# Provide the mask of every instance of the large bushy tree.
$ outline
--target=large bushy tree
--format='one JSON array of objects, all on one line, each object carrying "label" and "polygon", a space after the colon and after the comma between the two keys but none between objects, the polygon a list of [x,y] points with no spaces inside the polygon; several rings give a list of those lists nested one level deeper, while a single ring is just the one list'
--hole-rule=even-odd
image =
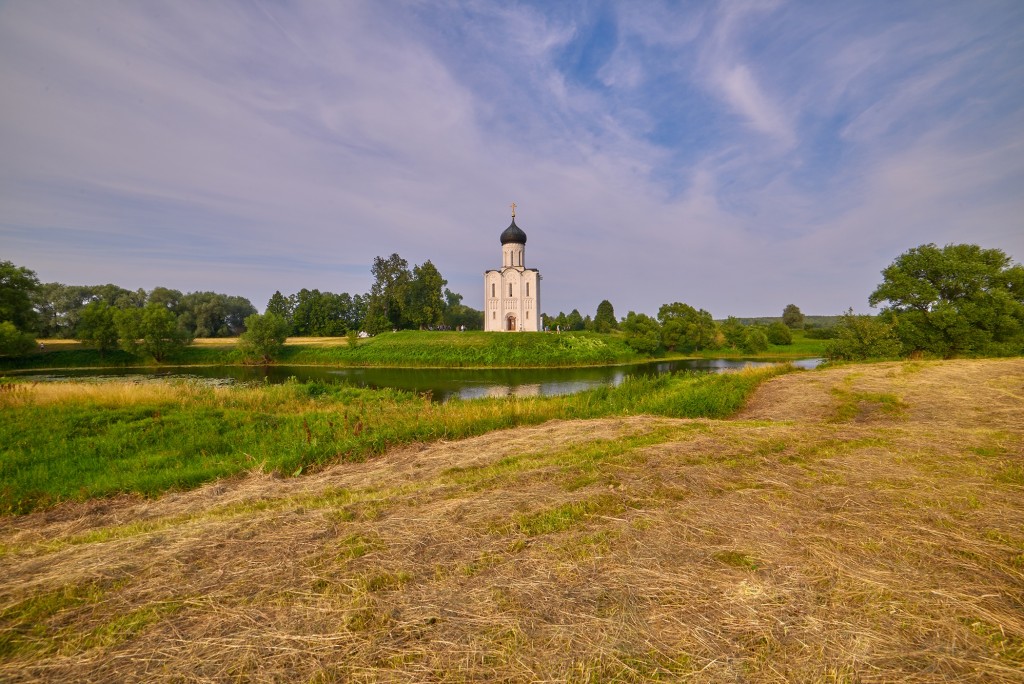
[{"label": "large bushy tree", "polygon": [[411,279],[408,284],[406,310],[408,319],[413,326],[423,329],[441,325],[443,321],[445,309],[445,302],[443,292],[447,282],[430,260],[426,260],[422,265],[414,266]]},{"label": "large bushy tree", "polygon": [[115,318],[116,309],[103,300],[95,300],[81,310],[80,320],[77,327],[79,339],[96,347],[99,351],[101,356],[118,346],[119,333]]},{"label": "large bushy tree", "polygon": [[630,311],[621,323],[620,328],[625,334],[625,343],[636,351],[643,353],[653,353],[661,347],[661,331],[657,320],[645,314]]},{"label": "large bushy tree", "polygon": [[27,268],[17,266],[9,261],[0,261],[0,322],[7,321],[19,331],[23,332],[34,332],[37,328],[38,321],[36,312],[33,306],[33,295],[41,286],[35,273]]},{"label": "large bushy tree", "polygon": [[901,354],[902,345],[894,330],[894,324],[890,321],[867,315],[855,315],[851,308],[844,314],[835,328],[835,338],[827,341],[825,345],[825,357],[831,360],[855,361],[876,358],[894,358]]},{"label": "large bushy tree", "polygon": [[776,321],[769,325],[765,331],[769,342],[776,345],[790,345],[794,342],[790,328],[784,322]]},{"label": "large bushy tree", "polygon": [[600,302],[597,308],[594,320],[594,331],[602,333],[607,333],[618,327],[613,306],[609,300],[605,299]]},{"label": "large bushy tree", "polygon": [[710,313],[702,309],[698,310],[684,303],[676,302],[660,306],[658,317],[661,326],[662,342],[667,349],[688,352],[714,347],[717,336],[717,327]]},{"label": "large bushy tree", "polygon": [[33,349],[35,345],[35,337],[30,333],[20,331],[14,324],[9,321],[0,321],[0,356],[19,356],[27,353]]},{"label": "large bushy tree", "polygon": [[371,272],[374,277],[374,282],[371,288],[365,325],[369,332],[376,333],[391,329],[399,329],[404,327],[405,319],[405,309],[409,284],[412,278],[407,261],[394,252],[390,257],[375,257]]},{"label": "large bushy tree", "polygon": [[263,315],[253,313],[245,319],[246,331],[241,334],[239,342],[239,348],[246,360],[269,364],[275,357],[279,355],[289,334],[290,324],[283,316],[275,313],[267,313]]},{"label": "large bushy tree", "polygon": [[191,343],[191,338],[178,326],[176,317],[170,310],[161,304],[153,302],[141,309],[137,308],[119,309],[114,315],[121,346],[130,353],[144,352],[158,362],[163,362],[169,355]]},{"label": "large bushy tree", "polygon": [[883,281],[869,297],[871,306],[883,305],[883,316],[894,324],[894,330],[906,352],[925,351],[946,357],[963,354],[1002,353],[1021,353],[1024,349],[1024,266],[1013,264],[1009,256],[999,249],[986,249],[970,244],[953,244],[940,248],[931,243],[907,250],[882,272]]},{"label": "large bushy tree", "polygon": [[782,318],[782,323],[791,328],[803,328],[805,317],[797,305],[793,304],[787,304],[783,311]]}]

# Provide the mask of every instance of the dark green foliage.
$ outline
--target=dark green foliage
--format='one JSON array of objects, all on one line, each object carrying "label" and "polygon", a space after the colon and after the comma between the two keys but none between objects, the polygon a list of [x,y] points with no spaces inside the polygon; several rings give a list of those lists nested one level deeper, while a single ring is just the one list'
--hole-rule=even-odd
[{"label": "dark green foliage", "polygon": [[82,309],[95,298],[92,288],[85,286],[70,286],[57,283],[44,283],[33,294],[33,303],[38,314],[38,331],[41,337],[50,338],[75,338]]},{"label": "dark green foliage", "polygon": [[374,334],[388,330],[402,329],[406,320],[404,313],[410,283],[412,276],[408,268],[408,262],[394,252],[389,258],[375,257],[371,272],[375,279],[370,292],[366,320],[364,326],[369,333]]},{"label": "dark green foliage", "polygon": [[266,306],[265,313],[271,313],[284,318],[290,325],[292,321],[293,306],[291,300],[283,296],[278,289],[271,297]]},{"label": "dark green foliage", "polygon": [[742,351],[746,353],[758,353],[767,351],[769,344],[769,340],[767,335],[763,329],[759,327],[747,327],[741,346]]},{"label": "dark green foliage", "polygon": [[483,312],[462,304],[463,296],[446,288],[444,292],[445,302],[443,322],[449,329],[456,330],[463,326],[468,330],[483,330]]},{"label": "dark green foliage", "polygon": [[291,332],[298,336],[335,336],[343,334],[345,330],[345,324],[343,318],[345,313],[339,296],[328,292],[322,292],[316,289],[310,290],[304,288],[292,298],[293,304],[291,322]]},{"label": "dark green foliage", "polygon": [[653,353],[661,347],[661,331],[657,320],[643,313],[638,314],[630,310],[620,326],[625,335],[626,344],[637,352],[649,354]]},{"label": "dark green foliage", "polygon": [[784,309],[782,316],[782,323],[789,328],[803,328],[805,320],[804,314],[800,310],[795,304],[788,304]]},{"label": "dark green foliage", "polygon": [[780,345],[791,345],[793,342],[793,336],[789,326],[783,323],[777,321],[767,327],[766,332],[768,340],[771,344]]},{"label": "dark green foliage", "polygon": [[727,344],[734,348],[741,349],[746,338],[746,327],[735,317],[729,316],[724,323],[720,326],[720,330]]},{"label": "dark green foliage", "polygon": [[585,324],[584,320],[578,309],[573,309],[565,318],[565,326],[562,330],[576,331],[580,331],[584,330]]},{"label": "dark green foliage", "polygon": [[[229,337],[239,335],[245,328],[245,319],[250,315],[256,313],[255,307],[245,298],[225,295],[212,292],[193,292],[180,296],[176,307],[167,306],[177,316],[177,324],[188,337]],[[153,297],[160,288],[150,293],[150,302],[157,301]],[[169,291],[172,295],[177,291]]]},{"label": "dark green foliage", "polygon": [[718,330],[710,313],[702,309],[698,311],[687,304],[677,302],[661,306],[658,313],[658,319],[661,325],[662,342],[667,349],[688,352],[714,348]]},{"label": "dark green foliage", "polygon": [[191,339],[177,324],[177,320],[171,311],[158,303],[152,303],[141,309],[122,309],[115,312],[114,318],[122,348],[130,353],[142,352],[150,356],[157,362],[163,362],[171,354],[190,343]]},{"label": "dark green foliage", "polygon": [[899,356],[902,348],[899,340],[896,336],[892,322],[867,315],[855,315],[850,308],[836,327],[836,338],[826,343],[825,356],[831,360],[862,360],[876,358],[894,358]]},{"label": "dark green foliage", "polygon": [[606,299],[600,302],[597,309],[593,322],[595,332],[607,333],[614,329],[619,328],[615,317],[613,305]]},{"label": "dark green foliage", "polygon": [[84,339],[79,328],[85,308],[94,302],[101,302],[116,309],[142,308],[147,304],[157,304],[171,312],[185,337],[226,337],[238,335],[244,328],[244,318],[256,310],[247,299],[211,292],[194,292],[183,294],[177,290],[157,286],[147,295],[144,290],[130,291],[114,285],[90,286],[65,285],[60,283],[46,283],[34,295],[34,304],[40,315],[40,333],[47,337]]},{"label": "dark green foliage", "polygon": [[82,309],[79,323],[77,327],[79,339],[94,346],[102,356],[107,352],[117,347],[119,335],[115,319],[115,309],[103,300],[95,300]]},{"label": "dark green foliage", "polygon": [[33,350],[35,346],[35,339],[33,335],[19,330],[9,321],[2,321],[0,324],[0,355],[5,356],[22,356]]},{"label": "dark green foliage", "polygon": [[37,276],[34,272],[24,267],[19,267],[8,261],[0,261],[0,322],[6,321],[11,323],[16,329],[22,332],[34,332],[38,325],[38,318],[33,306],[33,296],[40,286]]},{"label": "dark green foliage", "polygon": [[1003,251],[966,244],[949,245],[940,248],[931,243],[907,250],[883,271],[883,283],[870,295],[869,302],[873,307],[885,302],[883,313],[894,325],[894,329],[906,352],[923,351],[946,357],[957,355],[986,354],[1016,354],[1024,352],[1024,266],[1015,265]]},{"label": "dark green foliage", "polygon": [[447,283],[435,266],[428,260],[421,265],[414,266],[408,288],[408,300],[405,308],[408,314],[408,318],[413,327],[417,327],[421,330],[442,325],[445,309],[445,302],[443,296],[443,291]]},{"label": "dark green foliage", "polygon": [[263,315],[253,314],[245,319],[246,330],[241,336],[239,342],[239,349],[246,360],[261,362],[267,364],[280,355],[289,332],[290,327],[288,321],[278,314],[268,313]]}]

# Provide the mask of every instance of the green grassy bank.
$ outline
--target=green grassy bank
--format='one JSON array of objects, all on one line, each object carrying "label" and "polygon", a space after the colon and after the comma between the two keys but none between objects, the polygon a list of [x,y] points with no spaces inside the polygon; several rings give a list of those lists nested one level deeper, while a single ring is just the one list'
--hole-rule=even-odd
[{"label": "green grassy bank", "polygon": [[[529,333],[512,334],[404,331],[362,340],[352,349],[343,338],[291,338],[275,362],[281,365],[299,365],[464,368],[481,367],[559,367],[605,365],[644,361],[655,357],[638,353],[629,348],[621,336],[580,332],[559,334]],[[154,361],[119,350],[101,353],[72,341],[60,342],[20,358],[0,358],[0,371],[47,369],[122,367],[156,365]],[[237,365],[245,362],[234,339],[210,339],[199,341],[170,356],[163,365]],[[688,355],[671,353],[657,358],[682,358],[686,356],[709,358],[799,358],[822,355],[824,341],[805,338],[802,331],[795,331],[793,345],[773,345],[764,353],[752,355],[732,349],[705,350]]]},{"label": "green grassy bank", "polygon": [[571,396],[454,401],[440,405],[412,393],[317,384],[212,387],[196,383],[0,383],[0,513],[21,513],[67,500],[80,500],[126,492],[152,496],[171,489],[184,489],[258,467],[291,476],[325,463],[364,459],[396,445],[477,435],[497,429],[561,419],[646,414],[680,417],[724,417],[737,410],[761,381],[789,370],[786,366],[715,375],[680,375],[630,379],[615,388],[604,387]]}]

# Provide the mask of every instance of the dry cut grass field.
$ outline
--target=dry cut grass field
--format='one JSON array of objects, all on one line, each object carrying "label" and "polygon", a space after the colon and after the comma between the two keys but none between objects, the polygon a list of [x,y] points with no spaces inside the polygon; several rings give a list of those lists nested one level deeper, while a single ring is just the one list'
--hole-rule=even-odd
[{"label": "dry cut grass field", "polygon": [[679,420],[645,417],[550,423],[397,451],[361,464],[344,464],[307,477],[283,480],[259,473],[154,500],[108,499],[0,520],[0,679],[7,681],[588,682],[859,682],[1024,682],[1024,360],[915,362],[844,367],[779,377],[760,388],[742,414],[730,420]]}]

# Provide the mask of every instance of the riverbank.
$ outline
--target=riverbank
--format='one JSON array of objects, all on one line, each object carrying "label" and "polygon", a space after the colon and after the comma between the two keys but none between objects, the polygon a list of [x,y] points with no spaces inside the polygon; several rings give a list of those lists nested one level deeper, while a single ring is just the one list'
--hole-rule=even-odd
[{"label": "riverbank", "polygon": [[668,375],[628,378],[616,387],[603,387],[566,396],[457,400],[438,405],[428,397],[397,390],[374,390],[321,382],[225,386],[193,382],[136,383],[127,381],[0,384],[0,483],[0,513],[22,513],[64,502],[125,493],[154,496],[170,490],[183,490],[256,468],[291,476],[337,462],[359,461],[402,444],[461,438],[499,429],[559,419],[646,414],[680,417],[725,417],[736,410],[762,380],[794,370],[786,365],[713,375]]},{"label": "riverbank", "polygon": [[640,416],[548,421],[455,441],[410,444],[359,463],[339,463],[302,478],[283,478],[260,469],[187,492],[70,503],[24,516],[0,518],[0,629],[0,678],[9,681],[139,681],[160,678],[316,681],[536,681],[595,682],[716,681],[808,681],[1019,682],[1024,662],[1024,495],[1024,360],[1014,359],[853,365],[777,377],[763,384],[734,419],[716,420]]},{"label": "riverbank", "polygon": [[[656,357],[637,353],[628,347],[620,334],[572,333],[529,333],[499,334],[470,331],[461,332],[400,331],[360,340],[352,349],[345,338],[290,338],[275,363],[282,365],[314,365],[344,367],[443,368],[531,368],[617,365],[657,359],[712,358],[761,358],[782,360],[820,356],[824,349],[822,340],[805,339],[801,330],[794,333],[794,345],[772,345],[767,352],[752,355],[733,350],[708,350],[688,355],[671,353]],[[0,371],[143,367],[158,365],[120,350],[111,350],[102,354],[74,341],[47,340],[43,349],[20,358],[0,358]],[[237,348],[237,340],[229,338],[199,340],[167,358],[163,366],[210,366],[241,365],[244,360]]]}]

